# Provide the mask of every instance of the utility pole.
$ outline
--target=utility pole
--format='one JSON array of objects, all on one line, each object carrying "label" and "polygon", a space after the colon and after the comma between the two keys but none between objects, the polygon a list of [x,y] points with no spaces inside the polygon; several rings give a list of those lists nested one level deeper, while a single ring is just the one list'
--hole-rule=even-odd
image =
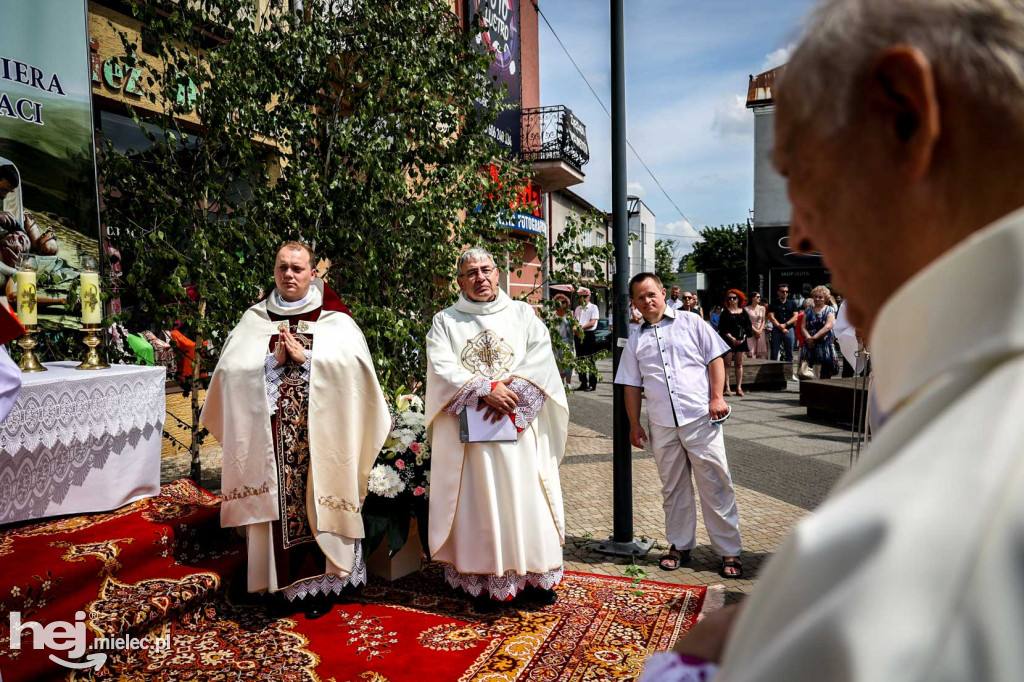
[{"label": "utility pole", "polygon": [[[613,322],[616,341],[613,348],[613,373],[617,371],[622,350],[629,331],[628,318],[629,305],[628,282],[630,278],[627,197],[626,132],[624,46],[624,19],[623,0],[610,0],[611,7],[612,149],[612,210],[615,271],[613,276],[614,312]],[[637,540],[633,535],[632,456],[623,385],[613,385],[613,535],[606,540],[593,542],[593,548],[599,552],[621,556],[644,556],[650,549],[654,540]]]}]

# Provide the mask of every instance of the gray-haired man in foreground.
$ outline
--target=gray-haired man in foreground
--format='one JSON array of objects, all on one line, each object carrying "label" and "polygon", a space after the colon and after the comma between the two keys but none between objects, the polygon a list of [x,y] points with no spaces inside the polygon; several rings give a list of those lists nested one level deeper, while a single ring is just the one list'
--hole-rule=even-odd
[{"label": "gray-haired man in foreground", "polygon": [[787,180],[793,210],[790,241],[802,251],[821,250],[837,287],[846,292],[851,321],[869,336],[875,377],[871,400],[876,435],[866,454],[813,516],[801,523],[769,563],[749,603],[712,614],[677,643],[677,655],[664,654],[647,664],[646,679],[738,681],[952,681],[1019,680],[1024,674],[1024,390],[1024,0],[832,0],[821,4],[778,84],[775,163]]}]

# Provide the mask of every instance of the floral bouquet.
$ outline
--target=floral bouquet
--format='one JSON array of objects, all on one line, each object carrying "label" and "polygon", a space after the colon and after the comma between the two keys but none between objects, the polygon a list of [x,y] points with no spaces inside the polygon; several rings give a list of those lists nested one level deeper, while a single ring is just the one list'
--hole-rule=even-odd
[{"label": "floral bouquet", "polygon": [[367,496],[363,506],[363,514],[365,530],[364,551],[368,557],[382,540],[387,539],[389,552],[392,556],[403,547],[408,537],[411,520],[415,515],[418,521],[421,543],[426,547],[427,516],[430,481],[430,452],[426,437],[426,426],[423,401],[418,395],[405,393],[403,388],[388,400],[392,421],[392,429],[369,475]]}]

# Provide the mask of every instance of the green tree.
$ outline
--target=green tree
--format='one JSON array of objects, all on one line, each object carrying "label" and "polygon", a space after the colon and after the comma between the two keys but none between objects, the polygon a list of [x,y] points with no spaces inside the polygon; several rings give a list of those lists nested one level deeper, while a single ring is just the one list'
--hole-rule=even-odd
[{"label": "green tree", "polygon": [[684,260],[687,269],[683,270],[684,262],[680,263],[680,272],[702,272],[707,275],[710,300],[716,303],[723,299],[724,292],[731,288],[738,288],[745,291],[747,287],[746,260],[746,226],[742,224],[730,224],[717,227],[706,227],[700,230],[703,239],[695,243],[691,252]]},{"label": "green tree", "polygon": [[[548,250],[554,266],[549,275],[549,283],[555,283],[569,288],[570,292],[552,292],[552,297],[541,301],[538,311],[548,328],[560,372],[570,368],[578,373],[597,373],[596,361],[608,355],[606,350],[589,357],[576,357],[574,343],[562,341],[561,330],[564,320],[570,324],[574,337],[582,338],[583,332],[572,314],[575,307],[575,292],[584,286],[607,285],[606,267],[613,259],[613,245],[585,246],[584,235],[602,227],[604,223],[604,217],[595,211],[582,215],[569,214],[562,230],[555,242],[549,245],[542,238],[538,251],[542,262],[548,258]],[[566,293],[570,300],[570,305],[565,318],[557,315],[558,305],[553,296],[558,293]],[[534,289],[525,291],[517,297],[525,301],[535,295],[544,284],[538,277]]]},{"label": "green tree", "polygon": [[676,273],[674,252],[676,244],[673,240],[667,240],[657,239],[655,245],[655,274],[668,286],[675,279]]},{"label": "green tree", "polygon": [[[140,68],[146,98],[165,109],[159,117],[130,111],[151,144],[148,149],[124,154],[107,144],[102,167],[107,221],[126,234],[123,270],[134,304],[135,323],[168,330],[178,320],[199,348],[187,391],[212,367],[215,351],[246,308],[271,286],[274,245],[294,237],[312,243],[331,266],[327,278],[351,309],[366,336],[386,394],[421,383],[425,375],[424,340],[434,312],[454,300],[455,263],[462,245],[482,241],[503,254],[513,249],[498,221],[508,215],[525,171],[514,164],[492,162],[502,155],[485,130],[503,106],[503,94],[484,76],[491,57],[472,48],[475,31],[462,32],[446,1],[392,2],[349,0],[344,3],[307,2],[303,18],[282,12],[255,17],[250,0],[193,0],[172,7],[135,0],[130,7],[159,47],[152,57],[122,33],[125,69]],[[192,392],[192,479],[199,480],[199,397]],[[195,126],[181,122],[194,110]]]}]

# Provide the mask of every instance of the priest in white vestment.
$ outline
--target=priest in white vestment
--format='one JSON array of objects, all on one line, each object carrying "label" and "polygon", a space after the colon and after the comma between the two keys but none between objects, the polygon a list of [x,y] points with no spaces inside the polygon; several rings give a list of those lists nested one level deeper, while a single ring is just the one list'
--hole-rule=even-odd
[{"label": "priest in white vestment", "polygon": [[866,332],[871,350],[873,438],[860,459],[816,512],[798,525],[764,570],[748,603],[711,614],[678,642],[678,656],[662,655],[648,664],[644,679],[672,682],[713,679],[717,682],[1014,682],[1024,679],[1024,115],[1024,3],[1020,0],[832,0],[822,3],[774,89],[776,100],[775,163],[787,180],[794,209],[789,241],[800,253],[820,249],[855,327]]},{"label": "priest in white vestment", "polygon": [[201,421],[223,446],[221,526],[246,528],[248,551],[248,592],[281,593],[274,606],[283,611],[300,598],[307,618],[317,618],[329,611],[332,599],[346,587],[365,583],[366,577],[360,539],[364,536],[361,509],[371,468],[390,430],[391,420],[365,340],[352,318],[325,300],[322,280],[313,280],[314,253],[308,246],[290,241],[278,249],[275,265],[275,291],[248,310],[226,340],[206,398]]},{"label": "priest in white vestment", "polygon": [[[558,467],[565,450],[568,428],[568,408],[563,385],[553,355],[548,330],[529,304],[512,300],[498,288],[498,272],[492,256],[482,248],[472,248],[460,256],[458,281],[461,292],[458,302],[435,316],[427,340],[426,414],[432,453],[429,534],[431,559],[444,564],[446,581],[475,597],[478,610],[487,610],[522,593],[542,603],[554,603],[563,572],[564,517]],[[460,411],[481,410],[490,421],[509,420],[514,426],[512,442],[460,442]]]}]

